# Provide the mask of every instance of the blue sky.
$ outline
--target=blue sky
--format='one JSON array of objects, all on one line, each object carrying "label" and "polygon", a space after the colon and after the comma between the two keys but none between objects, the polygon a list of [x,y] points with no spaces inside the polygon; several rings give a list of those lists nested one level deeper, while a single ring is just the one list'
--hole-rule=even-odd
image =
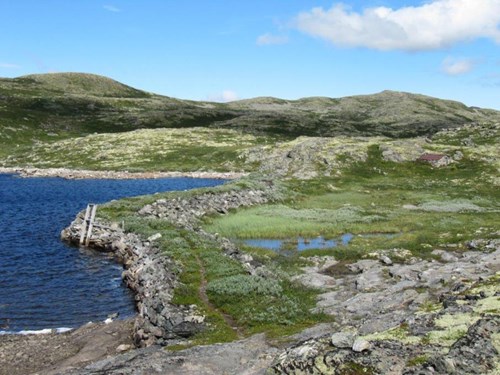
[{"label": "blue sky", "polygon": [[141,89],[178,98],[223,101],[261,96],[272,96],[291,99],[310,96],[337,97],[378,92],[386,89],[419,93],[463,102],[469,105],[500,109],[500,0],[434,0],[430,1],[346,0],[342,2],[318,0],[182,0],[0,0],[0,77],[13,77],[33,73],[60,72],[86,72],[104,75]]}]

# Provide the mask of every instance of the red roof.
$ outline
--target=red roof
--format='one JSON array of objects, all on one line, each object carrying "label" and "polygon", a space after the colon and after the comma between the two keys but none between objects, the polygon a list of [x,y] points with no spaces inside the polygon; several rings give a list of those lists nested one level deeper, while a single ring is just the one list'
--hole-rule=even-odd
[{"label": "red roof", "polygon": [[439,154],[433,154],[427,153],[422,155],[418,158],[418,160],[423,161],[437,161],[441,159],[447,155]]}]

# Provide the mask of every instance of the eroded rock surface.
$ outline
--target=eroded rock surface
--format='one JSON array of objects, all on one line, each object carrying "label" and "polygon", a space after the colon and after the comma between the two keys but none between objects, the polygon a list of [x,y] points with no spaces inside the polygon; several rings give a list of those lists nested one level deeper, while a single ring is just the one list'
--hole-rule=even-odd
[{"label": "eroded rock surface", "polygon": [[118,349],[126,351],[133,347],[132,331],[133,321],[115,321],[109,324],[99,323],[90,323],[70,332],[62,333],[54,333],[39,335],[0,335],[0,375],[23,375],[36,373],[46,375],[51,375],[57,373],[65,373],[73,368],[79,368],[88,364],[118,353]]},{"label": "eroded rock surface", "polygon": [[[500,240],[477,240],[474,244],[481,244],[482,251],[469,251],[461,253],[450,253],[439,250],[432,253],[441,257],[441,261],[410,258],[406,262],[388,262],[391,253],[401,255],[401,249],[383,252],[378,260],[366,259],[341,267],[336,263],[323,270],[335,280],[337,287],[332,290],[331,282],[326,284],[317,305],[317,310],[325,312],[336,317],[334,332],[290,347],[277,356],[269,372],[275,374],[497,374],[500,368]],[[317,274],[320,264],[315,259],[315,265],[304,269],[306,273]],[[300,281],[308,283],[308,279],[301,276]]]},{"label": "eroded rock surface", "polygon": [[169,352],[163,349],[156,347],[135,350],[113,358],[97,362],[83,369],[68,373],[76,375],[95,375],[99,374],[122,375],[146,374],[151,375],[160,374],[183,375],[187,374],[208,375],[233,374],[245,374],[249,375],[264,374],[271,363],[277,350],[269,346],[266,341],[265,336],[263,334],[253,336],[247,339],[231,343],[195,347],[177,352]]}]

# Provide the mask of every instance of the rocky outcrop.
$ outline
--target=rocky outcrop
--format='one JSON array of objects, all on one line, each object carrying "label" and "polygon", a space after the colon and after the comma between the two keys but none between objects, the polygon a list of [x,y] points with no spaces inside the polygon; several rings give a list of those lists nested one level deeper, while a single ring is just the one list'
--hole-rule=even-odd
[{"label": "rocky outcrop", "polygon": [[328,374],[402,374],[406,375],[489,374],[496,374],[498,370],[498,364],[499,348],[495,346],[493,342],[500,332],[500,318],[489,316],[479,320],[468,329],[460,339],[455,342],[448,351],[439,345],[421,344],[409,344],[397,339],[374,341],[370,342],[361,338],[356,339],[353,343],[338,343],[337,334],[307,341],[288,349],[275,360],[268,374],[309,374],[313,375]]},{"label": "rocky outcrop", "polygon": [[379,259],[366,259],[350,264],[337,263],[333,258],[313,258],[313,264],[304,269],[305,274],[296,279],[301,282],[318,287],[322,281],[325,292],[321,295],[316,308],[336,318],[337,330],[316,339],[301,342],[283,351],[275,360],[270,370],[270,374],[437,374],[493,374],[500,369],[500,240],[479,240],[469,242],[469,248],[476,250],[458,253],[435,250],[433,254],[438,260],[423,260],[409,256],[409,252],[399,249],[369,255]]},{"label": "rocky outcrop", "polygon": [[[398,326],[420,309],[422,305],[437,299],[440,294],[449,292],[454,288],[467,288],[460,280],[479,280],[490,276],[500,269],[500,241],[490,240],[488,245],[483,246],[486,252],[476,251],[457,253],[435,250],[433,255],[440,260],[424,260],[412,257],[409,251],[402,249],[396,249],[370,254],[377,259],[366,259],[344,266],[327,261],[325,265],[305,269],[307,275],[322,275],[323,279],[326,275],[329,279],[323,280],[325,292],[318,296],[317,310],[336,317],[338,323],[347,326],[356,326],[363,335],[386,330]],[[305,280],[306,276],[301,276],[301,280]]]},{"label": "rocky outcrop", "polygon": [[64,374],[81,375],[133,375],[137,374],[160,375],[166,374],[173,375],[179,375],[194,374],[199,375],[242,374],[251,375],[264,374],[278,349],[269,346],[264,334],[259,334],[247,339],[235,342],[195,347],[177,352],[169,352],[156,347],[139,349],[111,358],[97,362],[85,368],[71,372],[64,372]]}]

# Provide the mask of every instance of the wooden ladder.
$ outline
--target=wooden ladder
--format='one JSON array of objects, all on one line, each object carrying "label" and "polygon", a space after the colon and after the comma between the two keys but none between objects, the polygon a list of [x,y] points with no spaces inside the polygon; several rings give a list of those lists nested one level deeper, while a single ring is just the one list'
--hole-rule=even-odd
[{"label": "wooden ladder", "polygon": [[79,243],[82,245],[88,246],[89,244],[92,231],[97,208],[97,204],[88,203],[84,219],[82,223],[80,239]]}]

